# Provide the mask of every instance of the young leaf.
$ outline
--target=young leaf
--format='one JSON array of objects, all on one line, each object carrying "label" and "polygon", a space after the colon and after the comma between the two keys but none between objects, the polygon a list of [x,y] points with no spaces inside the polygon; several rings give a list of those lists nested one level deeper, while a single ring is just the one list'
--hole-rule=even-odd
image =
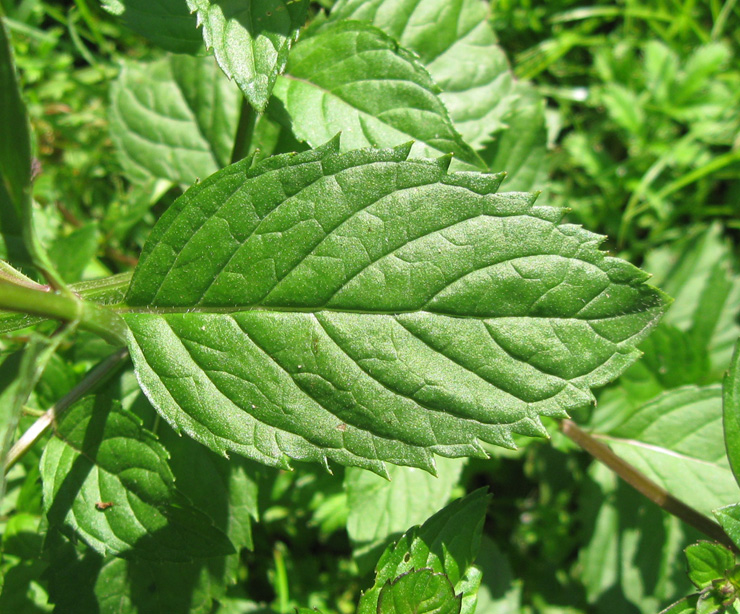
[{"label": "young leaf", "polygon": [[203,46],[203,37],[197,29],[197,18],[192,14],[185,0],[160,0],[153,2],[146,0],[101,0],[102,8],[111,13],[120,17],[123,24],[135,32],[145,37],[162,48],[173,53],[194,54],[202,50]]},{"label": "young leaf", "polygon": [[297,137],[315,147],[342,131],[342,145],[347,150],[370,146],[390,148],[415,139],[414,156],[420,157],[451,153],[470,168],[485,168],[484,163],[463,140],[456,131],[438,94],[439,89],[417,58],[377,28],[361,22],[342,22],[322,30],[316,35],[299,42],[292,51],[285,74],[278,79],[274,93],[278,100],[271,107],[275,114],[288,111],[284,123],[291,125]]},{"label": "young leaf", "polygon": [[609,431],[607,443],[615,452],[673,495],[706,514],[719,507],[738,500],[740,493],[731,473],[723,447],[716,444],[722,439],[721,387],[711,386],[702,388],[688,386],[667,392],[641,408],[619,426]]},{"label": "young leaf", "polygon": [[689,567],[689,577],[697,588],[702,589],[711,585],[713,581],[724,576],[725,572],[733,568],[735,564],[735,558],[732,552],[720,544],[703,541],[686,547],[686,555]]},{"label": "young leaf", "polygon": [[171,56],[149,64],[125,62],[118,78],[111,87],[111,133],[122,164],[132,179],[144,180],[153,176],[188,185],[200,178],[204,178],[229,163],[238,118],[239,92],[221,73],[210,57]]},{"label": "young leaf", "polygon": [[740,547],[740,504],[732,504],[714,511],[714,515],[724,530],[727,535],[731,538],[735,545]]},{"label": "young leaf", "polygon": [[392,466],[388,468],[389,480],[362,469],[351,468],[346,471],[344,482],[349,510],[347,521],[347,531],[353,546],[353,555],[362,573],[371,570],[382,550],[394,535],[399,535],[410,526],[419,524],[446,505],[459,479],[463,466],[460,460],[437,458],[437,477],[413,468]]},{"label": "young leaf", "polygon": [[149,237],[126,298],[130,348],[140,383],[157,410],[172,424],[217,451],[234,450],[260,462],[285,467],[290,458],[355,465],[383,472],[385,461],[433,469],[433,452],[445,456],[485,455],[477,439],[512,447],[511,434],[545,435],[539,416],[564,416],[568,409],[592,402],[589,387],[608,382],[636,359],[636,345],[658,320],[667,302],[660,292],[644,284],[646,276],[635,267],[598,251],[601,238],[575,226],[558,224],[563,212],[533,205],[533,196],[494,193],[501,176],[447,172],[445,159],[437,161],[407,160],[409,147],[339,153],[336,140],[317,150],[271,158],[250,170],[246,160],[227,168],[191,189],[164,215]]},{"label": "young leaf", "polygon": [[445,574],[434,572],[430,569],[419,569],[408,572],[389,582],[381,589],[378,600],[377,614],[460,614],[463,596],[455,594],[454,588]]},{"label": "young leaf", "polygon": [[724,379],[723,386],[723,420],[725,445],[729,463],[736,481],[740,486],[740,338],[735,347],[729,370]]},{"label": "young leaf", "polygon": [[[374,586],[363,595],[358,606],[358,614],[375,613],[382,604],[379,600],[384,591],[403,576],[418,570],[425,569],[435,574],[442,574],[452,588],[453,594],[460,594],[460,584],[465,583],[467,571],[471,568],[479,547],[485,512],[490,497],[480,488],[462,499],[452,503],[433,516],[421,526],[411,529],[395,544],[388,547],[378,562]],[[411,580],[406,588],[411,588],[416,582]]]},{"label": "young leaf", "polygon": [[178,495],[167,461],[167,453],[152,434],[142,428],[137,418],[103,397],[86,397],[67,411],[57,428],[57,436],[46,445],[41,464],[44,493],[44,506],[50,526],[73,531],[95,550],[104,555],[132,556],[154,561],[188,561],[194,558],[218,556],[233,553],[233,547],[226,536],[212,524],[209,518]]},{"label": "young leaf", "polygon": [[188,0],[189,9],[197,12],[198,22],[203,28],[203,35],[207,48],[212,49],[219,64],[226,75],[235,81],[251,105],[260,113],[264,111],[278,75],[282,72],[288,59],[290,47],[305,19],[308,6],[308,0],[255,0],[216,2],[209,0]]}]

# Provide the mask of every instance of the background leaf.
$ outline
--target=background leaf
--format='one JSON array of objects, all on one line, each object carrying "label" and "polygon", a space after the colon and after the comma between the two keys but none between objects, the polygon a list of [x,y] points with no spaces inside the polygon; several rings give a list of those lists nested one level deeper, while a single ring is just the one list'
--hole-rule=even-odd
[{"label": "background leaf", "polygon": [[353,555],[362,573],[371,570],[389,540],[405,531],[408,527],[420,524],[447,504],[460,477],[464,462],[459,460],[439,458],[436,463],[437,476],[412,468],[393,466],[388,467],[388,480],[365,470],[351,468],[346,470],[344,483],[349,511],[347,522],[347,531],[353,546]]},{"label": "background leaf", "polygon": [[731,472],[723,446],[716,445],[722,438],[721,386],[711,386],[700,388],[691,386],[670,391],[644,406],[619,426],[609,431],[606,443],[621,457],[673,495],[707,515],[717,508],[738,500],[740,493]]},{"label": "background leaf", "polygon": [[251,105],[260,112],[264,111],[278,75],[284,70],[290,48],[305,20],[308,4],[308,0],[253,0],[235,1],[187,0],[191,10],[197,12],[198,22],[202,27],[206,46],[213,51],[224,73],[237,84]]},{"label": "background leaf", "polygon": [[433,469],[432,452],[447,456],[483,455],[477,439],[512,447],[511,433],[545,435],[539,415],[563,416],[566,410],[591,403],[589,387],[612,379],[636,358],[634,346],[656,322],[666,304],[663,295],[646,285],[641,271],[598,250],[600,238],[574,226],[557,225],[562,212],[534,205],[529,195],[494,193],[500,179],[496,175],[448,174],[444,162],[406,160],[408,148],[339,153],[334,141],[322,149],[269,159],[249,171],[247,162],[231,166],[190,190],[168,211],[152,234],[130,286],[125,316],[131,330],[130,345],[140,383],[155,407],[168,421],[218,452],[230,449],[267,464],[287,466],[287,457],[325,462],[330,459],[383,472],[383,461]]},{"label": "background leaf", "polygon": [[203,36],[197,29],[197,17],[193,15],[186,0],[160,0],[153,2],[146,0],[101,0],[102,7],[107,11],[119,17],[126,26],[135,32],[145,37],[161,48],[174,53],[195,54],[203,49]]},{"label": "background leaf", "polygon": [[350,150],[365,147],[392,147],[414,140],[413,156],[428,157],[449,153],[469,167],[483,168],[484,164],[456,131],[439,96],[439,89],[417,58],[377,28],[363,22],[342,22],[322,30],[317,34],[299,42],[291,52],[285,75],[279,77],[274,93],[276,98],[271,107],[272,113],[292,128],[296,136],[313,147],[319,146],[341,131],[343,149]]},{"label": "background leaf", "polygon": [[0,256],[26,265],[31,259],[23,239],[23,225],[29,223],[31,190],[31,146],[29,121],[25,105],[21,97],[11,48],[4,17],[0,15],[0,242]]},{"label": "background leaf", "polygon": [[171,56],[151,63],[125,63],[118,78],[111,87],[111,133],[123,166],[133,180],[143,180],[153,176],[188,185],[200,178],[204,178],[229,163],[238,117],[240,92],[221,73],[211,58],[206,57]]},{"label": "background leaf", "polygon": [[544,112],[544,100],[530,84],[516,80],[503,51],[498,45],[494,31],[488,19],[489,7],[479,0],[402,0],[394,2],[379,0],[339,0],[331,10],[330,22],[348,19],[368,21],[399,42],[402,46],[415,52],[441,90],[439,96],[448,110],[454,125],[466,142],[479,152],[490,169],[508,172],[504,186],[511,191],[525,191],[542,188],[546,179],[545,153],[547,140]]},{"label": "background leaf", "polygon": [[723,416],[724,438],[728,460],[736,481],[740,486],[740,339],[735,347],[729,371],[724,378],[723,387]]},{"label": "background leaf", "polygon": [[212,525],[207,516],[177,496],[172,475],[167,464],[167,453],[150,432],[143,429],[135,416],[118,408],[102,396],[85,398],[67,411],[57,430],[58,437],[47,443],[41,465],[44,488],[44,506],[50,526],[72,530],[99,553],[134,557],[157,561],[188,561],[195,557],[212,557],[231,553],[234,549],[227,537]]}]

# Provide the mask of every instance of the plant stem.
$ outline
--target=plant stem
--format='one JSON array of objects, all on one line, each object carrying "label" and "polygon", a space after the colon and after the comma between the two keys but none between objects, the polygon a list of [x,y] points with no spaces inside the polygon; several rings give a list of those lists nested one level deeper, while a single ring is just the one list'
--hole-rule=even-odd
[{"label": "plant stem", "polygon": [[72,405],[112,374],[117,367],[121,365],[128,356],[128,350],[124,348],[117,351],[100,363],[88,373],[82,381],[78,384],[58,402],[45,412],[18,440],[8,452],[4,468],[5,475],[16,464],[60,416]]},{"label": "plant stem", "polygon": [[570,439],[580,447],[608,467],[631,486],[661,508],[718,542],[738,553],[738,549],[732,541],[718,524],[696,510],[671,495],[664,489],[648,478],[634,467],[619,457],[608,447],[581,429],[571,420],[566,419],[560,422],[560,430]]},{"label": "plant stem", "polygon": [[258,114],[254,112],[246,98],[242,97],[238,124],[230,161],[232,164],[242,159],[248,154],[257,121]]},{"label": "plant stem", "polygon": [[41,291],[19,285],[0,279],[0,309],[13,311],[51,318],[67,322],[77,322],[79,327],[99,335],[107,341],[115,345],[125,345],[125,336],[126,326],[123,320],[114,312],[99,305],[78,299],[71,294],[64,295],[46,291]]}]

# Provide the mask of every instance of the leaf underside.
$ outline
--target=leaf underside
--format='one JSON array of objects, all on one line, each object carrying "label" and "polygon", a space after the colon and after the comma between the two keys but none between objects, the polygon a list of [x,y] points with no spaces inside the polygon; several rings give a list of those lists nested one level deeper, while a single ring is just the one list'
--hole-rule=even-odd
[{"label": "leaf underside", "polygon": [[130,347],[140,384],[156,408],[172,425],[219,452],[235,451],[269,465],[288,467],[289,458],[360,466],[385,474],[384,461],[434,470],[433,456],[486,456],[478,440],[513,448],[512,433],[546,436],[539,416],[563,417],[569,409],[593,402],[589,388],[613,379],[638,357],[635,346],[658,320],[668,300],[657,290],[644,284],[646,275],[633,266],[597,250],[602,238],[573,225],[559,224],[563,212],[534,204],[534,196],[519,193],[495,194],[501,176],[447,171],[448,158],[432,161],[407,159],[410,147],[340,153],[337,138],[318,150],[273,157],[250,169],[248,160],[224,169],[188,191],[168,211],[153,230],[131,284],[124,315],[130,327]]}]

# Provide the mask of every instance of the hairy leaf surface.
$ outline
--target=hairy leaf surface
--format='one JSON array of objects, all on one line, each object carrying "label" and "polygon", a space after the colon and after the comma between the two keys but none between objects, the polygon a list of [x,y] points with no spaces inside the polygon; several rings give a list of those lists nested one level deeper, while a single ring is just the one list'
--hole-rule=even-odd
[{"label": "hairy leaf surface", "polygon": [[191,10],[197,12],[198,21],[202,26],[206,46],[214,51],[217,60],[226,75],[235,81],[252,106],[260,112],[264,111],[278,75],[285,66],[290,48],[305,20],[308,4],[308,0],[228,0],[224,1],[198,0],[187,0]]},{"label": "hairy leaf surface", "polygon": [[271,158],[251,169],[247,160],[227,168],[189,190],[161,219],[149,238],[127,296],[130,346],[140,383],[157,409],[170,423],[217,451],[233,450],[270,465],[287,466],[289,458],[321,461],[334,460],[383,472],[385,461],[433,469],[433,452],[445,456],[485,455],[478,440],[513,447],[512,434],[545,435],[539,416],[564,416],[568,409],[592,402],[589,387],[609,381],[636,359],[635,345],[657,321],[667,302],[660,292],[644,284],[646,276],[635,267],[598,251],[601,238],[575,226],[558,224],[563,212],[535,204],[529,194],[495,194],[501,176],[447,172],[446,161],[408,160],[409,147],[339,153],[336,140],[317,150]]},{"label": "hairy leaf surface", "polygon": [[377,614],[460,614],[462,602],[462,595],[455,595],[454,588],[446,576],[441,573],[436,573],[429,569],[418,569],[409,572],[386,584],[380,591],[377,609]]},{"label": "hairy leaf surface", "polygon": [[143,180],[153,176],[189,185],[199,178],[205,178],[229,163],[238,117],[240,92],[220,72],[212,58],[206,57],[171,56],[149,64],[125,62],[118,78],[111,87],[111,133],[124,168],[133,179]]},{"label": "hairy leaf surface", "polygon": [[289,115],[283,121],[291,125],[296,136],[314,147],[324,143],[342,130],[342,146],[347,150],[370,146],[377,147],[397,146],[412,139],[417,141],[412,150],[415,157],[428,157],[450,153],[470,167],[485,168],[484,164],[456,131],[439,96],[439,89],[415,55],[402,48],[391,38],[375,27],[361,22],[340,22],[297,44],[291,53],[285,76],[281,76],[275,88],[276,103],[270,108],[279,116],[281,104]]},{"label": "hairy leaf surface", "polygon": [[374,586],[363,595],[358,606],[358,614],[372,614],[380,606],[379,599],[387,587],[414,570],[425,569],[437,574],[443,574],[456,595],[462,593],[462,587],[469,584],[467,574],[473,564],[479,548],[486,508],[490,498],[482,488],[445,507],[420,526],[407,531],[395,544],[389,546],[378,561]]},{"label": "hairy leaf surface", "polygon": [[50,526],[71,529],[98,553],[141,558],[154,561],[188,561],[194,558],[224,555],[233,552],[233,547],[224,533],[214,527],[207,516],[192,506],[175,491],[173,477],[167,463],[167,452],[151,433],[142,428],[136,417],[99,396],[85,398],[67,411],[57,430],[57,436],[46,445],[41,464],[44,492],[44,504]]}]

